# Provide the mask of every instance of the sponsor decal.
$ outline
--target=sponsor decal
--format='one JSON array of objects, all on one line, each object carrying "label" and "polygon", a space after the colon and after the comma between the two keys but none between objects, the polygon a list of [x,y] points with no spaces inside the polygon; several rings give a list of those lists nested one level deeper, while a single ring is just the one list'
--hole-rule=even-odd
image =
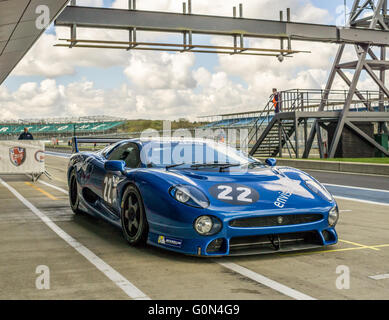
[{"label": "sponsor decal", "polygon": [[180,239],[176,239],[168,237],[167,237],[160,235],[158,238],[158,244],[160,244],[174,247],[179,248],[181,248],[182,244],[183,241]]},{"label": "sponsor decal", "polygon": [[274,205],[278,207],[279,208],[284,208],[288,201],[292,195],[292,193],[288,191],[284,192],[279,192],[279,195],[274,203]]},{"label": "sponsor decal", "polygon": [[221,201],[234,205],[249,205],[254,203],[258,201],[260,197],[258,192],[254,189],[250,187],[244,185],[233,183],[227,183],[225,184],[221,184],[213,185],[209,190],[210,194],[215,198]]},{"label": "sponsor decal", "polygon": [[36,161],[42,163],[44,162],[45,158],[45,156],[44,151],[40,150],[38,150],[35,154],[34,156]]},{"label": "sponsor decal", "polygon": [[25,161],[26,157],[26,149],[21,147],[14,147],[9,149],[9,154],[11,163],[17,167],[21,166]]}]

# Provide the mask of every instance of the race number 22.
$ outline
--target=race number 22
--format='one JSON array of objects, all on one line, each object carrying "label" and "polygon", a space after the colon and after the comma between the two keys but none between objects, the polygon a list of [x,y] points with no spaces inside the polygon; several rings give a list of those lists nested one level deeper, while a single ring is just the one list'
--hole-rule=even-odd
[{"label": "race number 22", "polygon": [[230,184],[220,184],[212,186],[209,190],[212,196],[221,201],[236,205],[248,205],[256,202],[259,200],[259,196],[258,192],[254,189],[250,187],[243,185],[232,183]]}]

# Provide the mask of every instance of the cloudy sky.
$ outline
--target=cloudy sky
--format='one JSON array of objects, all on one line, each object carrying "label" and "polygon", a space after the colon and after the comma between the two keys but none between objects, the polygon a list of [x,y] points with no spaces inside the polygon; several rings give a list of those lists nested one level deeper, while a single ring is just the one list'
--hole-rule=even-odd
[{"label": "cloudy sky", "polygon": [[[297,88],[320,88],[324,86],[337,46],[328,44],[293,42],[293,49],[311,50],[311,54],[301,53],[280,63],[273,57],[239,56],[207,54],[153,52],[67,48],[53,47],[59,38],[69,38],[69,29],[51,26],[37,42],[8,78],[0,87],[0,119],[39,118],[61,116],[112,115],[135,119],[175,119],[183,117],[196,120],[197,116],[231,112],[250,111],[262,108],[273,87],[283,90]],[[193,0],[193,13],[231,16],[233,7],[243,2],[245,18],[277,19],[281,9],[292,8],[292,21],[344,25],[343,0]],[[182,11],[182,0],[137,0],[137,8],[141,10]],[[128,32],[94,30],[78,31],[78,38],[123,40],[127,42]],[[128,0],[77,0],[80,5],[102,6],[127,9]],[[179,41],[180,37],[168,35],[138,33],[138,41]],[[232,39],[204,37],[194,37],[194,43],[232,44]],[[278,48],[279,41],[250,41],[250,46]],[[350,7],[352,0],[346,2]],[[339,87],[345,85],[339,81]]]}]

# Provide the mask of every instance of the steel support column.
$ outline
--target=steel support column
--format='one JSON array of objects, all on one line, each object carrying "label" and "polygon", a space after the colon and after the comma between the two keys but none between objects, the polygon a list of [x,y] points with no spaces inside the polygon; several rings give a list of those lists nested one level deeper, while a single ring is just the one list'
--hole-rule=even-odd
[{"label": "steel support column", "polygon": [[348,94],[344,107],[339,118],[339,120],[329,151],[329,158],[333,158],[336,152],[340,139],[344,126],[345,121],[351,105],[352,99],[355,93],[356,88],[363,68],[365,64],[366,57],[369,46],[367,45],[360,45],[361,52],[359,54],[359,58],[358,62]]},{"label": "steel support column", "polygon": [[[339,64],[343,54],[345,48],[345,44],[341,44],[339,47],[333,63],[327,83],[324,92],[320,105],[318,112],[319,111],[323,111],[328,102],[329,94],[331,89],[337,72],[338,64]],[[317,120],[315,120],[314,125],[313,125],[309,136],[308,141],[305,147],[305,152],[304,150],[303,158],[308,158],[309,156],[310,151],[317,132],[318,132]]]}]

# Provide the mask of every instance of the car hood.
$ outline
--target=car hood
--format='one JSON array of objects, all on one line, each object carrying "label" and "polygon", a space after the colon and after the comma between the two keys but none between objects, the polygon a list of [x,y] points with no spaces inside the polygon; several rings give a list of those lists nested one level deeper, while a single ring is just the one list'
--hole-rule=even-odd
[{"label": "car hood", "polygon": [[190,184],[200,189],[206,194],[210,201],[210,209],[214,208],[218,210],[224,207],[230,212],[246,212],[264,210],[290,211],[291,209],[300,210],[304,212],[315,209],[320,210],[327,210],[335,204],[334,200],[330,201],[326,200],[309,189],[304,181],[314,179],[307,174],[299,170],[285,167],[272,168],[268,167],[264,167],[250,170],[245,170],[235,169],[230,172],[220,172],[217,170],[203,171],[199,170],[172,170],[171,173],[181,180],[181,184]]}]

